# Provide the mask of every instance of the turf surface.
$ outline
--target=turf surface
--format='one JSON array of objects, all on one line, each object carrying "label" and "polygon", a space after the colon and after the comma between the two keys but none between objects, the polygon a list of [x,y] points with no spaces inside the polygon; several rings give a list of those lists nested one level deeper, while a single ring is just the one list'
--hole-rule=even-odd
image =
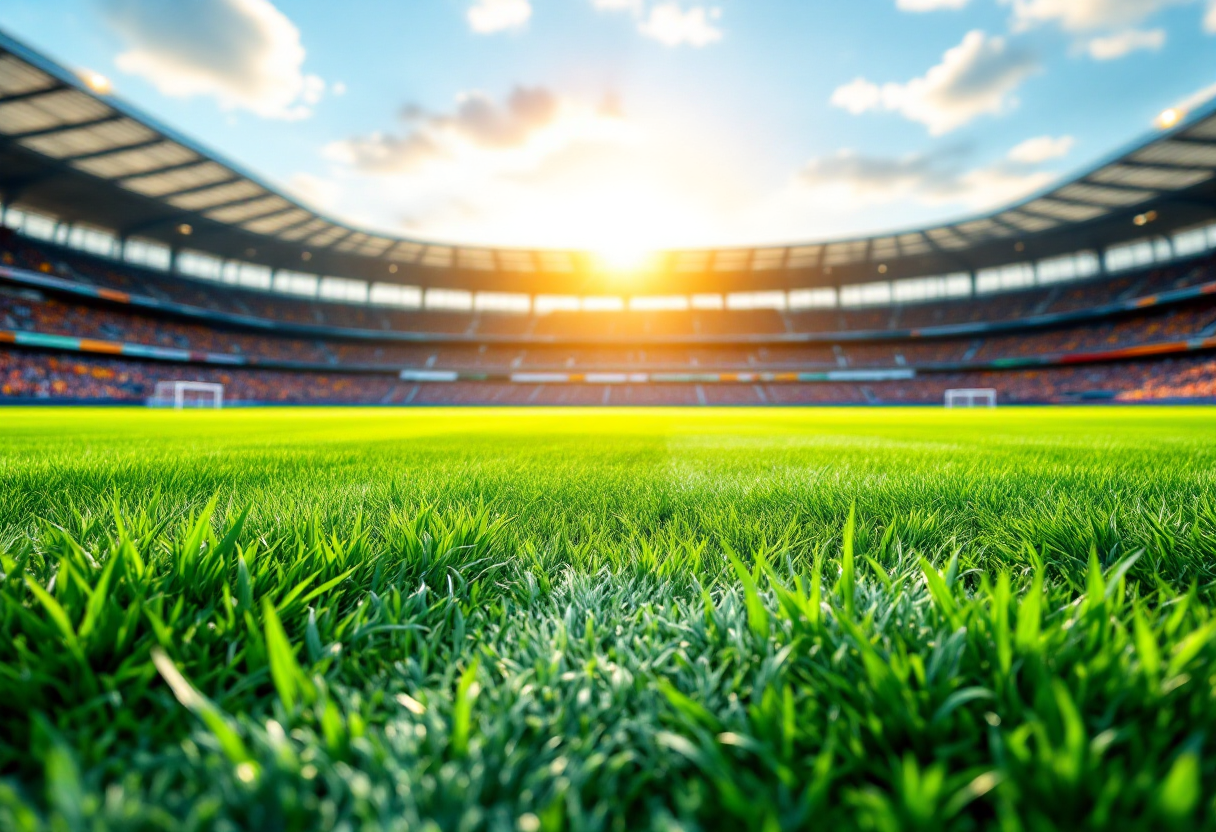
[{"label": "turf surface", "polygon": [[191,413],[3,408],[0,423],[0,829],[457,829],[462,830],[1216,828],[1216,411],[1197,409],[814,410],[276,410]]}]

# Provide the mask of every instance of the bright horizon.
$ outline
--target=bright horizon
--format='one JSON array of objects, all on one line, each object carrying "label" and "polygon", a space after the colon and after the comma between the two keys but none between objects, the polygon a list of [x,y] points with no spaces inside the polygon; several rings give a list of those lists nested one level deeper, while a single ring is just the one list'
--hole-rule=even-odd
[{"label": "bright horizon", "polygon": [[405,11],[388,0],[366,0],[345,9],[296,0],[181,0],[170,8],[154,0],[9,0],[0,12],[0,27],[67,66],[103,75],[117,95],[329,215],[375,231],[454,244],[587,249],[598,253],[608,268],[634,270],[656,249],[777,244],[919,227],[986,211],[1039,191],[1151,131],[1160,112],[1195,107],[1216,92],[1216,0],[870,0],[845,8],[809,7],[794,0],[691,2],[684,0],[434,0]]}]

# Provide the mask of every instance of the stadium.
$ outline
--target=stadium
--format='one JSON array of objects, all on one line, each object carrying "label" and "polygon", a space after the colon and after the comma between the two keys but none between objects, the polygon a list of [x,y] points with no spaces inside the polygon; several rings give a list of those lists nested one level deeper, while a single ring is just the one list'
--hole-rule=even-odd
[{"label": "stadium", "polygon": [[102,76],[72,68],[0,29],[0,700],[0,829],[397,830],[1216,829],[1216,582],[1216,193],[1216,102],[1165,108],[1146,135],[1029,195],[952,221],[852,237],[809,234],[785,245],[673,248],[620,257],[581,248],[509,247],[391,234],[337,218],[122,99]]},{"label": "stadium", "polygon": [[643,295],[611,295],[613,274],[588,253],[467,248],[379,236],[322,217],[182,137],[93,92],[74,74],[5,39],[0,192],[4,193],[4,397],[139,402],[152,398],[157,379],[221,382],[230,403],[611,405],[940,404],[947,388],[991,388],[1008,403],[1211,399],[1216,393],[1216,302],[1211,250],[1216,247],[1216,117],[1200,111],[1052,191],[987,216],[901,234],[773,248],[677,251],[655,256]]}]

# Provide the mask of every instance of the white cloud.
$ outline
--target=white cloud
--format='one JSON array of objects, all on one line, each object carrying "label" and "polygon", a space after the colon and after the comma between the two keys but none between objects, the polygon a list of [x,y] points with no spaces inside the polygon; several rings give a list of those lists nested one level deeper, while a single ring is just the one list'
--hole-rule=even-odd
[{"label": "white cloud", "polygon": [[628,12],[636,19],[639,33],[670,47],[689,45],[695,47],[703,47],[720,41],[723,36],[722,30],[716,23],[721,17],[721,8],[697,5],[684,9],[679,2],[672,0],[647,7],[647,0],[591,0],[593,6],[598,10],[606,12]]},{"label": "white cloud", "polygon": [[[897,158],[871,157],[848,150],[811,160],[799,173],[772,187],[747,180],[737,159],[719,157],[708,143],[636,122],[617,105],[595,104],[550,93],[553,108],[546,117],[523,116],[507,99],[467,96],[443,113],[408,111],[409,126],[394,137],[364,136],[329,148],[330,168],[323,178],[299,177],[291,185],[313,204],[367,226],[424,238],[485,245],[571,247],[605,251],[619,245],[634,249],[788,242],[815,234],[850,234],[950,219],[961,212],[997,207],[1048,186],[1056,175],[1004,156],[985,164],[973,163],[967,147],[956,144]],[[470,98],[489,108],[489,116],[469,116]]]},{"label": "white cloud", "polygon": [[340,187],[334,181],[309,173],[300,172],[292,175],[287,183],[287,190],[304,203],[323,213],[329,212],[341,194]]},{"label": "white cloud", "polygon": [[[1088,40],[1081,40],[1077,47],[1097,60],[1115,59],[1140,49],[1159,49],[1165,44],[1166,32],[1160,28],[1145,30],[1136,27],[1168,7],[1196,4],[1202,0],[999,0],[1004,4],[1013,6],[1013,28],[1024,30],[1040,24],[1055,24],[1065,31],[1079,35],[1097,34]],[[1208,33],[1216,34],[1216,0],[1206,0],[1207,8],[1202,25]]]},{"label": "white cloud", "polygon": [[620,245],[641,248],[708,243],[740,229],[726,218],[752,202],[733,178],[731,163],[709,156],[712,149],[665,130],[649,130],[629,117],[612,95],[594,103],[547,90],[518,90],[504,98],[468,93],[442,113],[406,108],[406,124],[400,131],[359,136],[327,147],[327,184],[304,178],[294,183],[298,190],[316,198],[334,194],[327,210],[375,228],[431,239],[511,246],[548,246],[605,249]]},{"label": "white cloud", "polygon": [[1166,42],[1166,32],[1162,29],[1142,30],[1129,29],[1112,34],[1091,38],[1086,47],[1089,54],[1094,60],[1113,60],[1138,50],[1159,50]]},{"label": "white cloud", "polygon": [[1024,28],[1043,23],[1056,23],[1066,31],[1079,32],[1122,28],[1136,25],[1168,6],[1186,4],[1192,0],[1000,0],[1005,4],[1013,6],[1015,27]]},{"label": "white cloud", "polygon": [[831,104],[846,110],[854,115],[859,115],[872,109],[880,109],[883,105],[883,91],[878,85],[863,78],[859,77],[850,82],[837,88],[830,99]]},{"label": "white cloud", "polygon": [[163,94],[174,97],[213,96],[225,109],[245,109],[264,117],[293,119],[305,117],[324,91],[324,82],[315,75],[305,75],[302,70],[305,54],[297,27],[268,0],[176,0],[170,4],[159,0],[102,0],[101,9],[105,20],[127,44],[128,48],[117,56],[116,63],[121,70],[148,79]]},{"label": "white cloud", "polygon": [[969,0],[897,0],[897,8],[903,11],[916,12],[916,13],[943,10],[958,10],[964,8]]},{"label": "white cloud", "polygon": [[1009,151],[1007,158],[1014,162],[1029,165],[1034,165],[1047,161],[1062,158],[1068,155],[1075,143],[1074,137],[1066,135],[1057,137],[1047,136],[1041,136],[1028,139],[1020,143]]},{"label": "white cloud", "polygon": [[592,0],[592,3],[595,8],[602,11],[629,11],[640,15],[643,9],[645,0]]},{"label": "white cloud", "polygon": [[412,129],[402,136],[377,133],[330,144],[326,152],[329,157],[369,172],[399,172],[408,171],[438,160],[457,160],[474,150],[506,150],[524,147],[539,133],[552,125],[559,117],[559,103],[557,97],[547,89],[517,87],[502,106],[480,91],[458,96],[456,109],[450,114],[427,113],[415,107],[406,107],[403,116]]},{"label": "white cloud", "polygon": [[467,20],[472,30],[480,34],[489,34],[511,29],[516,29],[525,25],[532,16],[532,8],[529,0],[477,0],[476,4],[469,8],[466,15]]},{"label": "white cloud", "polygon": [[994,209],[1019,200],[1044,189],[1058,179],[1057,174],[1043,171],[1014,171],[999,165],[971,170],[962,177],[959,200],[975,210]]},{"label": "white cloud", "polygon": [[684,11],[677,2],[667,2],[651,7],[648,17],[639,24],[639,31],[645,36],[671,47],[686,45],[701,47],[720,41],[724,34],[714,23],[720,16],[720,9],[695,6]]},{"label": "white cloud", "polygon": [[1053,173],[1031,170],[1022,165],[1004,162],[967,170],[960,160],[966,153],[955,147],[894,158],[862,155],[850,150],[811,160],[799,173],[798,180],[800,187],[816,198],[830,202],[846,213],[870,206],[906,201],[928,206],[959,204],[975,210],[998,206],[1023,197],[1048,185],[1056,177]]},{"label": "white cloud", "polygon": [[325,82],[319,77],[315,75],[308,75],[304,77],[304,84],[300,97],[303,103],[310,106],[317,104],[324,95],[326,88]]},{"label": "white cloud", "polygon": [[875,110],[898,112],[910,120],[925,124],[932,135],[945,134],[984,114],[1000,114],[1013,105],[1012,94],[1023,81],[1038,69],[1038,62],[1030,53],[1011,45],[1002,37],[989,37],[980,30],[968,32],[959,45],[946,51],[940,64],[929,69],[924,76],[902,83],[887,83],[880,86],[861,77],[835,90],[830,103],[854,114]]}]

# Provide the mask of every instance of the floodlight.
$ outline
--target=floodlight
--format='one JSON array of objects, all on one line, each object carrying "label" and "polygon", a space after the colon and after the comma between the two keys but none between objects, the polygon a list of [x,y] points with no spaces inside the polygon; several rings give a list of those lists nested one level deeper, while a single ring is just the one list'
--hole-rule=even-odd
[{"label": "floodlight", "polygon": [[112,89],[112,85],[109,79],[105,76],[99,73],[89,70],[85,70],[81,72],[81,78],[92,91],[100,95],[105,95],[110,93]]}]

